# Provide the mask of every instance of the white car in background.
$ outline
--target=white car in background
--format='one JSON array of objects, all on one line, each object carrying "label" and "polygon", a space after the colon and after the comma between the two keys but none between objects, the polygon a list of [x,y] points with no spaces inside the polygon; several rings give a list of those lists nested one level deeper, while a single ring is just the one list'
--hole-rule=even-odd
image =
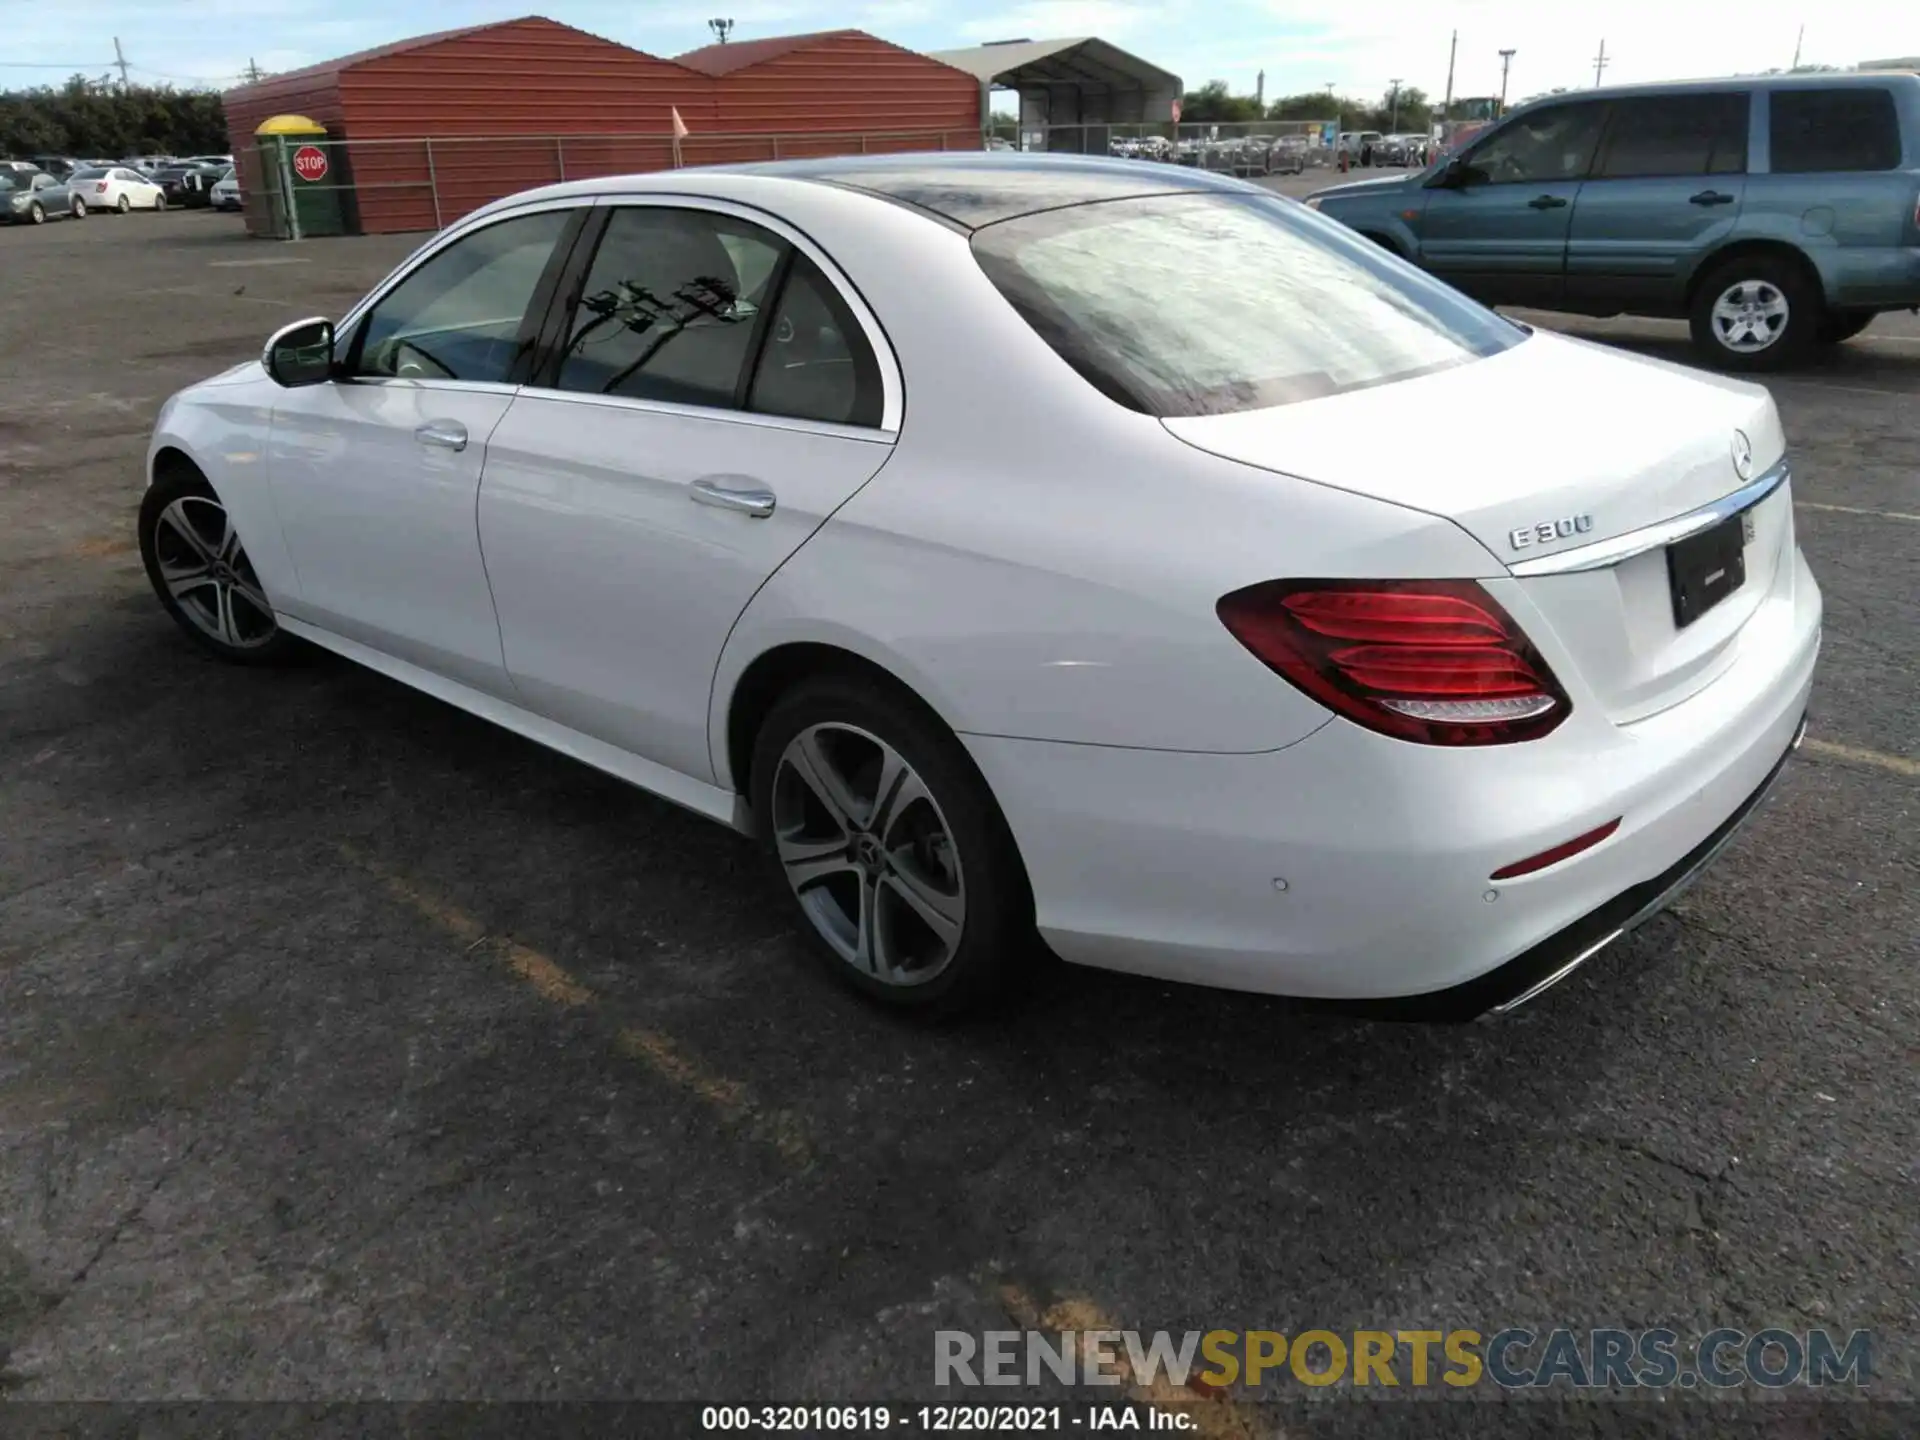
[{"label": "white car in background", "polygon": [[128,167],[116,166],[79,169],[70,176],[68,182],[77,200],[82,202],[88,211],[115,210],[123,214],[135,209],[165,210],[167,206],[164,189],[148,177]]},{"label": "white car in background", "polygon": [[152,434],[137,540],[160,603],[200,647],[251,664],[311,641],[753,836],[827,966],[865,993],[909,1009],[957,1010],[1018,979],[1042,939],[1073,962],[1454,1020],[1523,1003],[1658,909],[1715,855],[1767,793],[1801,735],[1820,640],[1821,595],[1796,543],[1784,432],[1766,389],[1515,325],[1308,208],[1225,176],[1076,156],[850,157],[575,181],[494,202],[437,235],[343,317],[288,325],[247,362],[169,399]]},{"label": "white car in background", "polygon": [[245,207],[235,168],[229,167],[210,189],[209,202],[212,208],[219,211],[241,211]]}]

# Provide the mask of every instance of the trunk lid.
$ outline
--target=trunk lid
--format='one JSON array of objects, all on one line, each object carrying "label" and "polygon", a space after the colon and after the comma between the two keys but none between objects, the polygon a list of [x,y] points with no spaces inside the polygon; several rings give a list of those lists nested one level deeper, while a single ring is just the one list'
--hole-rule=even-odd
[{"label": "trunk lid", "polygon": [[[1220,457],[1448,518],[1470,532],[1505,566],[1545,557],[1654,525],[1721,499],[1745,484],[1732,459],[1735,430],[1748,437],[1756,477],[1781,458],[1785,443],[1771,396],[1757,386],[1562,337],[1540,334],[1496,356],[1411,380],[1263,410],[1163,421],[1177,438]],[[1785,487],[1757,508],[1744,554],[1745,583],[1684,628],[1673,617],[1665,550],[1656,549],[1601,570],[1516,581],[1609,717],[1624,724],[1679,702],[1712,680],[1731,660],[1732,641],[1770,590],[1792,531]]]}]

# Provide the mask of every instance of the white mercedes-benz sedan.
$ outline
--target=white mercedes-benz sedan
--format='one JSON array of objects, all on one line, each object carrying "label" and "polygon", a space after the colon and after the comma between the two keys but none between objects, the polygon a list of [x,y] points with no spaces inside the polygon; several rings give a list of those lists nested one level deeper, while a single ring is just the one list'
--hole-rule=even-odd
[{"label": "white mercedes-benz sedan", "polygon": [[1821,595],[1796,545],[1782,426],[1764,389],[1538,332],[1501,318],[1305,207],[1225,176],[1085,158],[918,155],[663,173],[559,185],[492,204],[433,238],[342,318],[287,326],[250,362],[174,396],[153,434],[138,539],[160,601],[201,647],[252,664],[311,641],[758,838],[828,966],[866,993],[903,1006],[949,1012],[1005,989],[1048,947],[1070,961],[1389,1013],[1461,1019],[1526,1001],[1660,907],[1715,854],[1766,793],[1801,734],[1820,637]]}]

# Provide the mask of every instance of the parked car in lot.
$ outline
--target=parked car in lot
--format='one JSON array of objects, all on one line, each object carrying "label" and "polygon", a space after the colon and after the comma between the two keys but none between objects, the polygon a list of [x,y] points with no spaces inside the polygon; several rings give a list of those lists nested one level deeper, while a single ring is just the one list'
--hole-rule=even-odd
[{"label": "parked car in lot", "polygon": [[[866,993],[909,1008],[959,1009],[1019,978],[1037,932],[1068,960],[1199,982],[1452,1018],[1523,1003],[1655,910],[1719,850],[1766,793],[1800,735],[1820,636],[1821,597],[1796,544],[1782,423],[1767,390],[1519,327],[1320,215],[1239,179],[1114,159],[972,154],[842,158],[569,182],[486,205],[430,241],[343,316],[283,327],[262,354],[169,399],[153,431],[137,538],[159,601],[197,645],[248,664],[312,641],[756,837],[826,965]],[[1466,443],[1406,445],[1487,417]]]},{"label": "parked car in lot", "polygon": [[1863,73],[1784,76],[1590,91],[1536,101],[1477,136],[1447,163],[1424,174],[1336,185],[1307,202],[1486,302],[1604,315],[1623,314],[1687,317],[1695,345],[1710,362],[1736,371],[1770,369],[1857,334],[1881,311],[1920,306],[1920,75]]},{"label": "parked car in lot", "polygon": [[30,175],[0,173],[0,221],[15,224],[42,224],[48,219],[85,216],[84,206],[76,209],[72,193],[68,186],[45,172],[37,172]]},{"label": "parked car in lot", "polygon": [[244,200],[235,169],[230,166],[213,185],[209,193],[211,207],[219,211],[240,211],[244,209]]},{"label": "parked car in lot", "polygon": [[200,208],[211,204],[211,191],[223,172],[209,165],[189,163],[164,167],[152,173],[149,178],[162,189],[168,205],[184,208]]},{"label": "parked car in lot", "polygon": [[69,183],[88,209],[114,209],[123,214],[133,209],[163,210],[168,207],[164,189],[150,178],[126,167],[89,168],[76,171]]}]

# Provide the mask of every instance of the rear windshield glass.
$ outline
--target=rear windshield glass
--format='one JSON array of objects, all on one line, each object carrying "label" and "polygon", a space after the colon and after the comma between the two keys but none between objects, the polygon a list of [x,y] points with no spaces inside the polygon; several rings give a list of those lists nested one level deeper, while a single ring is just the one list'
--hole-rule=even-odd
[{"label": "rear windshield glass", "polygon": [[1297,205],[1262,194],[1148,196],[1044,212],[986,227],[974,236],[974,251],[990,279],[1027,322],[1088,381],[1125,406],[1163,418],[1225,413],[1323,397],[1457,366],[1516,345],[1527,332],[1381,251],[1375,244]]}]

